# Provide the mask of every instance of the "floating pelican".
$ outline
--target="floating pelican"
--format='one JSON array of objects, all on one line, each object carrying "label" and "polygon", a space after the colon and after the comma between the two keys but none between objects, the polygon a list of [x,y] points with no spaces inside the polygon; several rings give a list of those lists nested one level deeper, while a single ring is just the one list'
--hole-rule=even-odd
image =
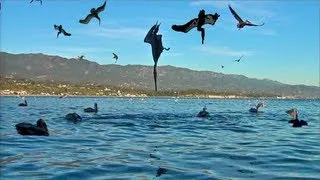
[{"label": "floating pelican", "polygon": [[27,102],[28,101],[24,100],[24,103],[21,103],[17,105],[19,106],[27,106]]},{"label": "floating pelican", "polygon": [[44,120],[40,119],[36,122],[38,123],[35,125],[28,123],[20,123],[15,125],[17,132],[22,135],[30,135],[45,136],[49,136],[49,132],[48,131],[47,126]]},{"label": "floating pelican", "polygon": [[66,32],[62,27],[62,25],[57,26],[59,25],[54,25],[54,29],[57,30],[58,30],[57,37],[58,39],[59,34],[63,33],[65,36],[71,36],[71,34]]},{"label": "floating pelican", "polygon": [[197,117],[208,117],[209,116],[209,112],[205,111],[208,109],[205,107],[204,106],[203,110],[198,113]]},{"label": "floating pelican", "polygon": [[98,112],[98,108],[97,103],[94,103],[94,108],[88,107],[90,108],[86,108],[85,107],[84,112],[93,113],[91,112],[96,113]]},{"label": "floating pelican", "polygon": [[255,113],[257,113],[260,106],[261,107],[262,106],[263,108],[263,103],[261,102],[257,104],[256,107],[257,108],[250,108],[249,111]]},{"label": "floating pelican", "polygon": [[93,8],[90,10],[90,14],[87,15],[85,19],[79,20],[80,23],[84,24],[88,24],[92,18],[97,18],[99,22],[99,26],[100,26],[100,22],[101,20],[99,16],[97,15],[101,12],[104,11],[106,4],[106,0],[103,5],[97,8],[98,9]]},{"label": "floating pelican", "polygon": [[288,110],[285,112],[290,115],[293,118],[287,122],[290,123],[294,124],[291,126],[293,127],[302,127],[304,125],[308,125],[308,123],[307,122],[303,120],[299,120],[298,117],[298,112],[296,108],[292,108],[294,109]]},{"label": "floating pelican", "polygon": [[239,28],[239,30],[245,26],[262,26],[265,24],[263,23],[259,25],[255,24],[254,24],[247,20],[245,21],[243,21],[240,17],[233,9],[229,4],[228,6],[231,12],[237,21],[238,21],[237,28]]},{"label": "floating pelican", "polygon": [[70,113],[65,116],[65,117],[67,120],[74,121],[75,124],[76,122],[82,120],[81,116],[80,116],[76,113]]}]

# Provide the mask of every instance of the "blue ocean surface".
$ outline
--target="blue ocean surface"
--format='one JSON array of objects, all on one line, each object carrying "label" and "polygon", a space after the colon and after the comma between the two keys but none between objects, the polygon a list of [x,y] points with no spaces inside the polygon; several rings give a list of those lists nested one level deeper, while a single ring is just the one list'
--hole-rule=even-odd
[{"label": "blue ocean surface", "polygon": [[[0,162],[1,170],[0,179],[320,179],[320,100],[277,100],[267,99],[265,107],[260,108],[258,114],[249,112],[248,99],[201,99],[147,98],[123,98],[69,97],[61,99],[54,97],[25,97],[28,102],[28,107],[17,107],[22,100],[17,97],[0,97],[1,111],[1,126]],[[50,136],[23,136],[16,133],[15,124],[25,122],[35,124],[39,118],[43,118],[48,126]],[[307,121],[309,125],[294,129],[288,122],[291,118],[284,112],[294,107],[299,110],[299,118]],[[84,118],[81,122],[76,124],[65,119],[65,115],[74,111]],[[95,114],[84,113],[83,109],[87,107],[93,107],[94,102],[98,102],[99,112]],[[197,114],[205,105],[211,116],[207,118],[197,118]],[[256,103],[256,99],[251,99],[251,103]]]}]

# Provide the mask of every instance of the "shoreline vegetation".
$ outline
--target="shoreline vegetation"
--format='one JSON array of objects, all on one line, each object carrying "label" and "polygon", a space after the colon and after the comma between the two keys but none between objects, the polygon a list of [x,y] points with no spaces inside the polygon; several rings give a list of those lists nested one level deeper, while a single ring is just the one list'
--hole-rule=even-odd
[{"label": "shoreline vegetation", "polygon": [[254,93],[236,92],[213,92],[195,89],[183,90],[161,90],[157,92],[153,90],[149,89],[142,89],[130,87],[120,87],[109,85],[104,85],[88,83],[82,84],[73,84],[65,82],[41,81],[34,81],[25,79],[7,78],[1,78],[0,83],[1,83],[0,90],[0,96],[36,96],[61,97],[65,96],[70,97],[127,97],[132,98],[136,97],[143,98],[149,97],[176,98],[199,98],[236,99],[258,98],[279,99],[308,99],[291,96],[284,96],[273,94],[269,94],[265,93],[261,94]]}]

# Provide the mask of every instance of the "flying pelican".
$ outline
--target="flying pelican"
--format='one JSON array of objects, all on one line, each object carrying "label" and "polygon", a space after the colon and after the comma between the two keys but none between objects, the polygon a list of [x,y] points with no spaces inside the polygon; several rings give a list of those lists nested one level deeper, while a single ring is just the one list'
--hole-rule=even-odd
[{"label": "flying pelican", "polygon": [[118,58],[117,54],[113,53],[112,52],[113,56],[114,60],[115,58],[115,64],[117,62]]},{"label": "flying pelican", "polygon": [[42,0],[31,0],[30,3],[32,3],[34,1],[40,1],[41,6],[42,4]]},{"label": "flying pelican", "polygon": [[77,59],[80,60],[84,60],[82,59],[86,56],[82,55],[80,56],[78,56]]},{"label": "flying pelican", "polygon": [[93,17],[94,19],[94,17],[98,19],[99,23],[99,27],[100,25],[100,17],[97,15],[101,12],[104,11],[106,4],[106,0],[103,5],[97,8],[98,9],[93,8],[90,10],[90,14],[87,15],[85,19],[82,19],[78,21],[83,24],[88,24]]},{"label": "flying pelican", "polygon": [[71,36],[71,34],[66,32],[62,27],[62,25],[57,26],[59,25],[54,25],[54,29],[57,30],[58,30],[57,37],[58,39],[59,34],[62,33],[66,36]]},{"label": "flying pelican", "polygon": [[222,68],[225,68],[223,67],[225,66],[221,65]]},{"label": "flying pelican", "polygon": [[238,62],[242,59],[243,55],[242,55],[239,59],[233,60]]},{"label": "flying pelican", "polygon": [[230,5],[228,5],[231,12],[238,22],[237,27],[238,29],[239,27],[239,30],[245,26],[263,26],[264,24],[264,23],[257,25],[258,24],[254,24],[247,20],[245,21],[242,20],[238,14],[234,11]]}]

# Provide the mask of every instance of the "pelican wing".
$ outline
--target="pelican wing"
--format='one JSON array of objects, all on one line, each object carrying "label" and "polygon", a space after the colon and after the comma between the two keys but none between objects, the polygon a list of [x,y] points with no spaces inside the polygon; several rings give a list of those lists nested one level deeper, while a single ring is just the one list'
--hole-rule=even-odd
[{"label": "pelican wing", "polygon": [[88,24],[90,21],[94,16],[92,14],[88,14],[90,15],[87,15],[85,19],[82,19],[78,21],[83,24]]},{"label": "pelican wing", "polygon": [[63,28],[62,31],[62,33],[66,36],[71,36],[71,34],[66,32]]},{"label": "pelican wing", "polygon": [[173,24],[172,29],[175,31],[187,33],[188,32],[192,29],[197,26],[198,22],[198,18],[195,18],[191,20],[185,24],[181,25],[174,25]]},{"label": "pelican wing", "polygon": [[31,0],[30,3],[31,3],[35,0]]},{"label": "pelican wing", "polygon": [[263,26],[264,24],[265,23],[260,24],[256,25],[258,24],[254,24],[250,22],[246,22],[246,25],[249,26]]},{"label": "pelican wing", "polygon": [[240,17],[233,9],[229,4],[228,6],[229,8],[234,17],[238,20],[236,21],[243,22],[243,21]]},{"label": "pelican wing", "polygon": [[117,61],[118,57],[115,53],[112,53],[114,57],[112,58],[115,58]]},{"label": "pelican wing", "polygon": [[57,30],[59,30],[59,26],[58,25],[54,25],[54,29]]},{"label": "pelican wing", "polygon": [[105,0],[104,4],[96,9],[97,13],[99,13],[103,11],[104,11],[106,5],[106,1]]}]

